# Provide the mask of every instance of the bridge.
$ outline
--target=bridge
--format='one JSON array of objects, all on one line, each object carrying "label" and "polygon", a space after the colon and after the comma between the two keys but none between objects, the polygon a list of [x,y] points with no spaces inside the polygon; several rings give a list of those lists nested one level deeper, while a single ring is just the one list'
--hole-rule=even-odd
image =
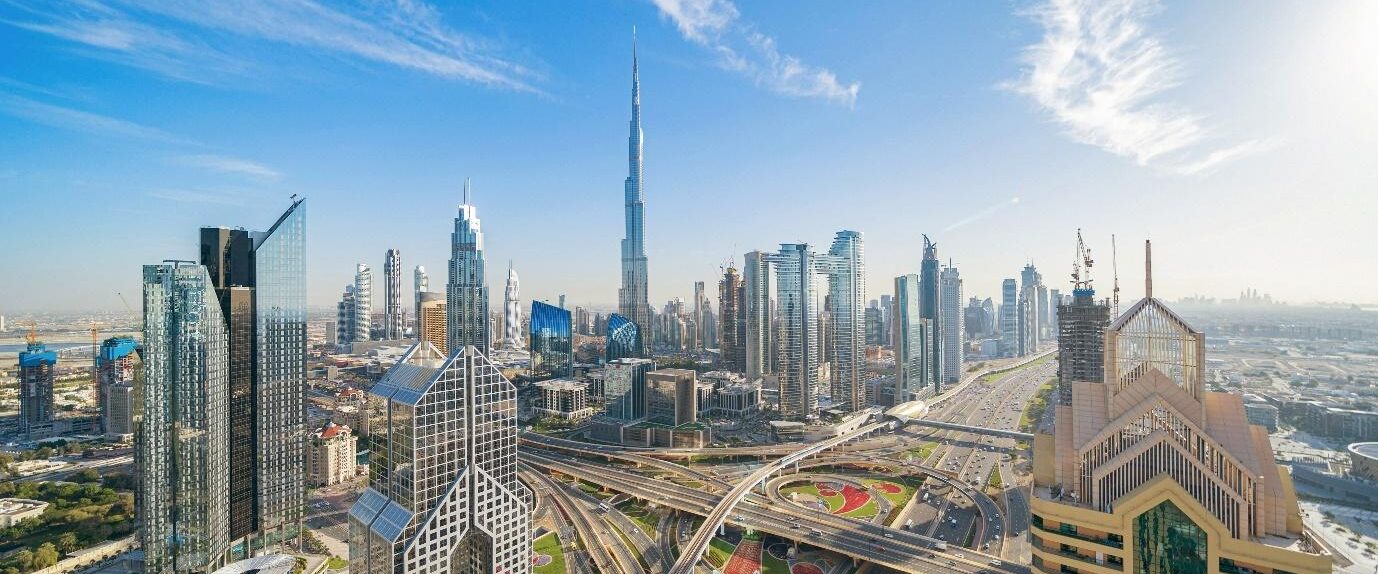
[{"label": "bridge", "polygon": [[908,421],[908,424],[978,434],[1020,440],[1033,440],[1033,434],[1016,431],[995,429],[926,419],[913,419]]}]

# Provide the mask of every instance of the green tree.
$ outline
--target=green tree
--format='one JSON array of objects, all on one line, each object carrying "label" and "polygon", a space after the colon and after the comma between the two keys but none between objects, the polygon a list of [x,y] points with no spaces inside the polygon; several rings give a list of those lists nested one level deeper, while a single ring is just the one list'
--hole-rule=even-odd
[{"label": "green tree", "polygon": [[78,540],[76,534],[71,532],[68,532],[63,534],[58,538],[56,546],[59,551],[65,554],[77,550],[79,547]]},{"label": "green tree", "polygon": [[14,559],[20,570],[27,571],[33,569],[34,556],[33,552],[27,549],[22,549],[14,554]]},{"label": "green tree", "polygon": [[53,452],[52,448],[45,446],[38,449],[35,453],[35,457],[41,459],[46,459],[52,456]]},{"label": "green tree", "polygon": [[74,480],[79,483],[95,483],[101,481],[101,476],[99,472],[94,469],[88,468],[82,470],[75,474]]},{"label": "green tree", "polygon": [[44,542],[33,555],[33,569],[39,569],[46,568],[55,565],[59,560],[60,556],[55,547],[51,542]]}]

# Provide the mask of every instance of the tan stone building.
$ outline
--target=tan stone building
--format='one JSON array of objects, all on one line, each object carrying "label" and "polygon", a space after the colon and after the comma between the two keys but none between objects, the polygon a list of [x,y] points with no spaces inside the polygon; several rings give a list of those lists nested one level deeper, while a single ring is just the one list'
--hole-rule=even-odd
[{"label": "tan stone building", "polygon": [[684,369],[659,369],[646,373],[646,416],[649,421],[669,426],[677,426],[697,422],[697,380],[695,371]]},{"label": "tan stone building", "polygon": [[1047,572],[1166,574],[1218,573],[1315,574],[1331,572],[1331,558],[1304,529],[1290,473],[1275,463],[1266,429],[1248,422],[1240,395],[1205,390],[1205,337],[1153,296],[1150,272],[1145,297],[1111,324],[1105,335],[1103,381],[1070,381],[1071,403],[1057,405],[1052,426],[1041,427],[1034,440],[1034,495],[1030,503],[1034,571]]},{"label": "tan stone building", "polygon": [[442,354],[448,354],[446,323],[446,297],[444,293],[424,292],[420,294],[419,315],[417,319],[417,336],[419,340],[431,342]]},{"label": "tan stone building", "polygon": [[356,448],[355,439],[349,427],[336,424],[332,422],[311,435],[307,459],[307,480],[311,486],[329,486],[352,480],[356,473]]}]

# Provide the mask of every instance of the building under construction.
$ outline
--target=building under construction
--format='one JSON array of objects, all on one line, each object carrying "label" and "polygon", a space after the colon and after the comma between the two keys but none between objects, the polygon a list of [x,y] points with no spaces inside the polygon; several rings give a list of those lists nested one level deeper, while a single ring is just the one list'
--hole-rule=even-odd
[{"label": "building under construction", "polygon": [[1089,273],[1093,262],[1078,230],[1078,254],[1072,275],[1074,286],[1072,303],[1064,305],[1059,304],[1057,308],[1058,338],[1059,351],[1058,404],[1070,406],[1072,395],[1071,389],[1073,381],[1102,381],[1104,376],[1104,348],[1105,334],[1111,318],[1109,301],[1104,299],[1096,302]]}]

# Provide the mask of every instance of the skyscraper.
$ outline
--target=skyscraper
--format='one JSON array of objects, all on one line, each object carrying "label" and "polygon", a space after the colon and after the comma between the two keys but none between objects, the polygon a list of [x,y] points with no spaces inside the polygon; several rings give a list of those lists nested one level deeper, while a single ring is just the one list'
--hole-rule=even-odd
[{"label": "skyscraper", "polygon": [[[651,326],[651,312],[648,296],[648,276],[644,240],[643,138],[640,117],[640,100],[638,63],[634,43],[632,78],[632,110],[629,131],[629,173],[624,186],[625,221],[625,237],[621,243],[621,268],[622,280],[619,292],[619,313],[641,329],[649,330]],[[636,357],[648,355],[649,337],[648,331],[638,343],[642,346],[636,351]]]},{"label": "skyscraper", "polygon": [[520,294],[519,278],[510,261],[504,295],[504,346],[511,349],[517,349],[523,346],[521,331]]},{"label": "skyscraper", "polygon": [[860,232],[844,230],[837,233],[828,253],[816,257],[818,270],[827,275],[829,284],[828,315],[831,322],[831,335],[828,346],[828,357],[831,362],[831,397],[834,405],[846,405],[849,410],[856,411],[868,406],[865,389],[865,328],[864,313],[866,294],[863,238]]},{"label": "skyscraper", "polygon": [[[429,292],[429,280],[424,266],[417,265],[414,270],[414,281],[413,285],[414,289],[414,305],[413,314],[414,320],[419,324],[420,319],[422,296],[423,293]],[[419,326],[417,326],[417,335],[419,339]]]},{"label": "skyscraper", "polygon": [[745,331],[744,344],[745,372],[748,381],[754,381],[771,372],[771,359],[774,349],[772,337],[770,262],[766,253],[759,251],[752,251],[745,254],[743,269],[743,315]]},{"label": "skyscraper", "polygon": [[[922,318],[929,320],[935,335],[943,333],[946,318],[943,314],[943,299],[939,265],[936,253],[936,245],[924,234],[923,238],[924,244],[920,275],[920,305]],[[931,385],[935,395],[942,392],[942,382],[945,370],[944,364],[945,348],[943,336],[935,336],[931,351],[931,357],[928,362]]]},{"label": "skyscraper", "polygon": [[463,201],[454,220],[454,230],[452,234],[452,253],[449,262],[449,278],[447,286],[447,342],[452,353],[472,344],[485,356],[490,348],[488,287],[486,282],[483,235],[475,206],[470,203],[470,186],[466,178]]},{"label": "skyscraper", "polygon": [[884,345],[891,345],[893,328],[892,324],[893,318],[893,299],[891,294],[887,293],[880,295],[879,302],[879,307],[882,319],[882,338],[879,344]]},{"label": "skyscraper", "polygon": [[1000,352],[1002,356],[1009,357],[1017,356],[1020,352],[1019,331],[1019,308],[1016,279],[1007,278],[1002,281],[1002,300],[999,308]]},{"label": "skyscraper", "polygon": [[[231,461],[233,415],[226,410],[235,406],[230,387],[230,331],[217,301],[217,294],[207,267],[185,263],[146,265],[143,270],[143,311],[144,377],[141,401],[144,406],[137,428],[138,505],[145,573],[162,574],[214,571],[228,559],[233,536],[232,513],[236,502],[231,497]],[[255,465],[251,461],[247,466],[251,474]]]},{"label": "skyscraper", "polygon": [[735,267],[728,266],[719,282],[719,346],[723,365],[731,371],[740,373],[745,371],[746,363],[744,351],[745,323],[742,316],[744,289],[740,275]]},{"label": "skyscraper", "polygon": [[655,370],[656,364],[652,359],[632,358],[623,358],[609,361],[605,369],[604,392],[605,413],[610,417],[624,422],[639,420],[646,416],[646,374]]},{"label": "skyscraper", "polygon": [[[210,278],[228,334],[229,535],[232,543],[243,543],[242,553],[260,548],[269,540],[300,529],[304,508],[305,417],[306,361],[305,200],[296,200],[265,233],[219,227],[201,229],[201,262]],[[371,273],[361,264],[362,277],[356,275],[356,322],[359,308],[367,310],[368,294],[371,290]]]},{"label": "skyscraper", "polygon": [[53,432],[55,366],[58,359],[56,352],[47,350],[45,346],[30,336],[26,349],[20,352],[18,365],[20,386],[19,391],[19,400],[20,414],[19,418],[20,432],[30,439],[45,438]]},{"label": "skyscraper", "polygon": [[372,272],[368,265],[363,263],[357,263],[354,284],[354,315],[352,323],[354,331],[351,341],[368,341],[372,339]]},{"label": "skyscraper", "polygon": [[931,376],[930,372],[934,337],[931,321],[922,317],[921,304],[921,280],[919,275],[909,274],[896,277],[894,283],[893,313],[895,362],[896,366],[894,399],[897,404],[932,396]]},{"label": "skyscraper", "polygon": [[1024,355],[1036,352],[1041,342],[1041,318],[1046,317],[1045,310],[1041,310],[1042,298],[1039,293],[1046,293],[1046,288],[1042,286],[1041,275],[1031,262],[1025,266],[1021,272],[1021,281],[1018,305],[1018,355]]},{"label": "skyscraper", "polygon": [[382,404],[388,414],[387,430],[372,433],[372,452],[390,455],[371,458],[369,486],[350,510],[350,572],[364,574],[393,574],[397,572],[507,573],[522,574],[531,572],[532,493],[516,479],[517,453],[516,389],[475,346],[458,347],[448,359],[426,343],[417,343],[369,392],[370,398]]},{"label": "skyscraper", "polygon": [[706,304],[705,283],[702,281],[694,281],[693,288],[694,297],[692,315],[695,324],[694,343],[694,348],[698,349],[707,348],[713,343],[707,340],[708,334],[708,330],[706,314]]},{"label": "skyscraper", "polygon": [[141,365],[137,352],[138,344],[132,337],[111,337],[102,342],[97,357],[97,392],[100,398],[101,426],[108,439],[121,440],[133,434],[133,393],[135,386],[135,378]]},{"label": "skyscraper", "polygon": [[401,298],[401,278],[402,268],[400,250],[390,248],[386,253],[384,274],[385,284],[384,333],[382,337],[386,340],[396,340],[404,337],[405,329],[405,318]]},{"label": "skyscraper", "polygon": [[943,379],[946,383],[954,384],[960,381],[965,357],[965,319],[962,307],[963,295],[963,286],[958,269],[950,265],[941,270],[941,314],[944,320],[941,332],[943,351]]},{"label": "skyscraper", "polygon": [[1088,281],[1074,288],[1072,303],[1059,307],[1056,314],[1058,321],[1058,370],[1059,376],[1057,404],[1070,405],[1072,397],[1072,382],[1077,381],[1098,381],[1104,379],[1104,342],[1106,330],[1110,322],[1110,309],[1108,300],[1095,301],[1092,285]]},{"label": "skyscraper", "polygon": [[815,418],[817,414],[820,350],[818,276],[815,255],[806,244],[782,244],[779,251],[765,258],[775,266],[778,298],[780,365],[778,374],[780,391],[779,400],[780,415],[785,418],[798,420]]},{"label": "skyscraper", "polygon": [[355,324],[358,318],[357,305],[355,294],[355,285],[351,284],[345,287],[340,301],[337,305],[337,322],[336,333],[337,337],[336,344],[346,344],[354,342],[357,330]]},{"label": "skyscraper", "polygon": [[443,354],[448,356],[447,327],[446,298],[445,294],[434,292],[423,292],[421,296],[421,303],[417,317],[416,337],[420,342],[427,342],[434,346]]},{"label": "skyscraper", "polygon": [[540,379],[571,376],[573,371],[572,320],[570,311],[539,301],[532,301],[530,320],[530,373],[533,378]]}]

